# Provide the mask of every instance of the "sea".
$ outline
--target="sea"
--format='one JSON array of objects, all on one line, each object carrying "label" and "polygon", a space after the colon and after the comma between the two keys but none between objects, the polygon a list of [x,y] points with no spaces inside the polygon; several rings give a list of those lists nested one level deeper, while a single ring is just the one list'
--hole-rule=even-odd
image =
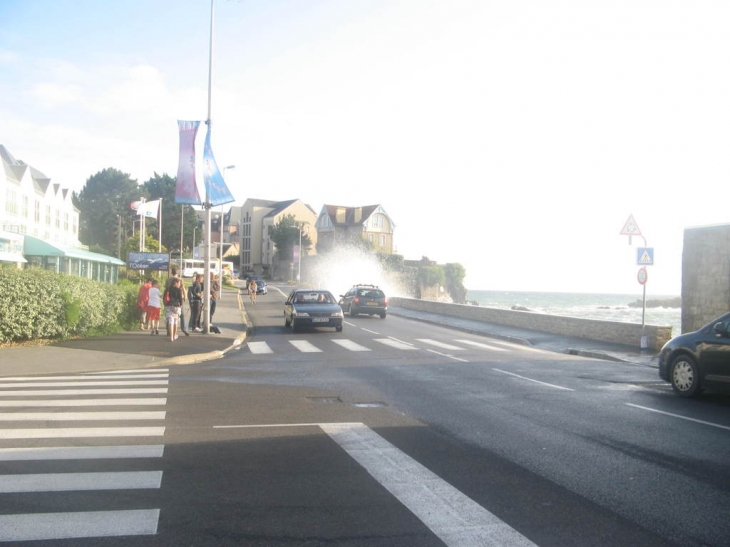
[{"label": "sea", "polygon": [[[467,301],[481,306],[505,309],[516,307],[538,313],[582,318],[642,324],[642,294],[615,294],[505,291],[483,290],[467,290]],[[672,337],[681,333],[681,307],[649,307],[645,308],[644,325],[672,326]],[[677,295],[653,295],[646,300],[670,300],[678,297]],[[630,307],[629,304],[639,303],[639,307]]]}]

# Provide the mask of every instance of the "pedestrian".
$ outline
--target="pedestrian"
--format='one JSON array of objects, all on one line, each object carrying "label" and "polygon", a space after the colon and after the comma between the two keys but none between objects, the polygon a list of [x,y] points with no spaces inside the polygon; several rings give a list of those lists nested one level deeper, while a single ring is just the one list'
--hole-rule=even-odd
[{"label": "pedestrian", "polygon": [[170,341],[175,341],[178,337],[177,333],[183,301],[183,292],[181,288],[182,281],[178,278],[173,279],[170,287],[165,292],[164,297],[166,317],[167,328]]},{"label": "pedestrian", "polygon": [[220,291],[220,285],[218,280],[218,276],[211,272],[210,275],[211,284],[210,285],[210,312],[209,321],[212,326],[212,321],[216,308],[216,303],[219,291]]},{"label": "pedestrian", "polygon": [[194,281],[190,286],[188,290],[188,300],[190,307],[190,317],[188,329],[198,333],[202,330],[201,321],[202,302],[203,292],[203,274],[194,274]]},{"label": "pedestrian", "polygon": [[255,280],[251,280],[250,284],[249,285],[249,293],[251,300],[251,301],[254,305],[256,303],[257,287],[258,289],[257,284]]},{"label": "pedestrian", "polygon": [[156,279],[152,279],[149,291],[148,304],[146,309],[147,311],[147,319],[149,322],[149,327],[151,331],[151,335],[159,335],[159,323],[162,298],[163,295],[159,289],[159,283]]},{"label": "pedestrian", "polygon": [[170,287],[176,278],[180,283],[180,287],[182,294],[182,300],[183,304],[181,304],[180,309],[180,322],[179,329],[187,336],[189,336],[189,332],[185,328],[184,303],[186,299],[186,293],[183,280],[178,274],[177,266],[172,266],[170,272],[170,277],[168,277],[166,284],[166,289]]},{"label": "pedestrian", "polygon": [[149,295],[149,291],[151,287],[152,278],[147,278],[144,284],[139,288],[136,305],[140,315],[140,330],[147,330],[147,308]]}]

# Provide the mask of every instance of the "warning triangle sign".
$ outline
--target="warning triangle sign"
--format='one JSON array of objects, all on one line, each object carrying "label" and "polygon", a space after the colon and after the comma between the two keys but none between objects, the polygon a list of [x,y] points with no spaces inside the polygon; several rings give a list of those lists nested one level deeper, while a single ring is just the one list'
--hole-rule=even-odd
[{"label": "warning triangle sign", "polygon": [[637,224],[632,215],[630,215],[619,235],[629,235],[627,236],[641,235],[641,232]]}]

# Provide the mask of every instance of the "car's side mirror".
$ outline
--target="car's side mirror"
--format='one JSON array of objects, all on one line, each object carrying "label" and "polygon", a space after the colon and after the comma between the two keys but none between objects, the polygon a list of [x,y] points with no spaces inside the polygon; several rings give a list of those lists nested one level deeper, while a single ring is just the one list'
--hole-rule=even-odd
[{"label": "car's side mirror", "polygon": [[718,337],[726,336],[726,331],[725,324],[722,322],[717,322],[713,327],[713,329],[715,333]]}]

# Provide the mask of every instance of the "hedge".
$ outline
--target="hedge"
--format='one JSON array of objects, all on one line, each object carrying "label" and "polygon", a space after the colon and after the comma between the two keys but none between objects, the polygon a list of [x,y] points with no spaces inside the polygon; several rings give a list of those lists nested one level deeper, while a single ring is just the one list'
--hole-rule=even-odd
[{"label": "hedge", "polygon": [[61,339],[78,336],[85,336],[118,331],[134,325],[135,304],[138,287],[130,283],[115,285],[34,268],[20,270],[13,268],[0,268],[0,285],[5,296],[0,301],[0,343],[17,342],[38,339]]}]

